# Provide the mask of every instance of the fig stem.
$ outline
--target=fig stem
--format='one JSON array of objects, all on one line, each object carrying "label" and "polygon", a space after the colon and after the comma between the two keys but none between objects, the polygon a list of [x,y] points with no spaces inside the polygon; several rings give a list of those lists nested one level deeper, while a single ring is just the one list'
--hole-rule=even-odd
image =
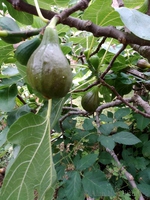
[{"label": "fig stem", "polygon": [[55,15],[51,20],[48,26],[47,27],[51,28],[55,28],[57,23],[59,20],[59,16],[57,15]]},{"label": "fig stem", "polygon": [[47,19],[43,16],[38,3],[38,0],[34,0],[34,2],[38,15],[43,22],[48,23],[50,21]]},{"label": "fig stem", "polygon": [[52,101],[52,99],[49,99],[48,102],[48,107],[46,119],[49,120],[51,115]]}]

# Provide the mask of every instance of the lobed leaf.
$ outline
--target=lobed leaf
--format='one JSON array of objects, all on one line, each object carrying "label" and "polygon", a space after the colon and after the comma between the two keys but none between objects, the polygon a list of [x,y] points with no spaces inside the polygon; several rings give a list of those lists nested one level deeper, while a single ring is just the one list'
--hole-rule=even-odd
[{"label": "lobed leaf", "polygon": [[48,200],[50,195],[52,196],[55,188],[56,174],[53,163],[51,145],[49,129],[49,119],[48,121],[44,118],[40,116],[29,113],[19,118],[19,120],[14,123],[11,127],[8,133],[8,141],[11,143],[19,146],[20,150],[17,156],[10,166],[5,178],[1,191],[1,199],[5,199],[10,200],[14,199],[17,200],[30,200],[34,199],[34,192],[38,193],[38,199],[43,200],[44,198]]}]

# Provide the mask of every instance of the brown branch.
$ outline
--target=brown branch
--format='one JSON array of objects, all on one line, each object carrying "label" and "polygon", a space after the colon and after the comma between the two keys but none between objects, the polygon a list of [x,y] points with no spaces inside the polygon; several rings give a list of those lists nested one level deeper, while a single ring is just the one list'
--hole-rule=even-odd
[{"label": "brown branch", "polygon": [[[114,151],[109,149],[110,148],[106,148],[106,151],[111,155],[118,165],[120,168],[121,166],[121,170],[124,174],[132,187],[133,188],[134,188],[138,189],[136,184],[134,180],[134,178],[122,165],[118,159],[118,158]],[[140,192],[140,196],[139,200],[144,200],[144,198],[140,191],[138,192]]]},{"label": "brown branch", "polygon": [[20,95],[17,95],[17,97],[25,106],[27,104],[24,100]]},{"label": "brown branch", "polygon": [[[86,111],[80,110],[76,110],[78,111],[70,111],[61,118],[59,120],[60,127],[63,134],[64,131],[62,123],[66,118],[72,115],[79,115],[84,116],[88,116],[88,112]],[[64,109],[64,108],[63,107],[63,109]],[[71,107],[71,109],[72,109],[72,108]]]},{"label": "brown branch", "polygon": [[97,53],[100,49],[102,45],[105,41],[107,38],[108,37],[103,37],[103,38],[94,52],[90,54],[90,57]]},{"label": "brown branch", "polygon": [[111,68],[113,64],[122,51],[126,48],[126,45],[123,45],[121,48],[115,55],[111,61],[106,69],[101,76],[101,78],[102,80]]},{"label": "brown branch", "polygon": [[[79,30],[91,32],[96,37],[100,37],[104,36],[109,37],[116,39],[121,43],[126,44],[137,44],[143,46],[150,45],[150,41],[149,41],[139,38],[136,36],[129,33],[126,33],[119,30],[112,26],[104,27],[98,26],[94,24],[90,21],[77,19],[78,18],[69,17],[63,21],[60,20],[60,24],[61,23],[68,26],[77,28]],[[29,5],[29,4],[23,1],[22,0],[19,4],[19,11],[21,11],[29,13],[34,15],[38,15],[37,14],[36,8],[32,5]],[[44,17],[48,19],[51,19],[54,15],[58,15],[58,13],[42,9],[41,10],[41,11]],[[13,0],[6,0],[10,3],[13,4]]]},{"label": "brown branch", "polygon": [[139,95],[135,94],[134,95],[132,98],[133,101],[138,105],[142,107],[145,111],[147,113],[150,115],[150,104],[149,106],[148,102],[144,101]]},{"label": "brown branch", "polygon": [[129,103],[117,92],[113,86],[111,86],[108,84],[102,79],[100,79],[100,82],[107,87],[116,95],[117,99],[121,100],[122,102],[130,108],[136,113],[138,113],[144,116],[145,117],[150,118],[150,114],[145,113],[141,111],[134,106],[133,106]]},{"label": "brown branch", "polygon": [[135,44],[130,44],[131,47],[141,55],[145,58],[147,58],[150,63],[150,46],[142,46]]},{"label": "brown branch", "polygon": [[73,93],[83,92],[88,90],[93,87],[99,84],[100,83],[98,79],[97,81],[96,81],[88,86],[86,88],[73,91]]},{"label": "brown branch", "polygon": [[73,13],[79,10],[83,11],[84,10],[87,8],[90,1],[91,0],[82,0],[75,5],[70,8],[66,9],[58,15],[61,21],[61,22],[65,20],[65,19]]},{"label": "brown branch", "polygon": [[[120,100],[114,100],[116,101],[106,103],[99,106],[96,110],[96,122],[98,129],[100,127],[100,123],[99,116],[102,111],[107,108],[114,107],[115,107],[122,104],[123,102]],[[125,98],[124,100],[129,103],[130,102],[134,101],[131,99],[133,98]],[[96,130],[99,131],[99,129]]]},{"label": "brown branch", "polygon": [[124,4],[122,0],[117,0],[119,8],[120,7],[124,7]]}]

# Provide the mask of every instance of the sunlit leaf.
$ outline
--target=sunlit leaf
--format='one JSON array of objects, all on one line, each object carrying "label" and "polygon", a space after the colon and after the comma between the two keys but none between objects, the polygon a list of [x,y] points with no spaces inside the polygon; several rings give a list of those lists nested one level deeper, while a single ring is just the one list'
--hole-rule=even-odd
[{"label": "sunlit leaf", "polygon": [[104,0],[95,0],[85,11],[83,17],[85,20],[89,20],[98,25],[103,26],[107,26],[112,25],[116,26],[118,25],[122,25],[122,23],[119,17],[119,16],[111,6],[111,2],[108,0],[102,1]]},{"label": "sunlit leaf", "polygon": [[149,27],[150,16],[149,16],[138,11],[134,9],[124,8],[126,7],[122,7],[120,8],[116,8],[116,11],[119,13],[124,24],[129,30],[137,36],[141,38],[146,40],[150,40]]},{"label": "sunlit leaf", "polygon": [[29,200],[34,199],[34,192],[38,193],[38,199],[43,200],[48,194],[50,199],[51,199],[55,188],[56,174],[53,163],[51,145],[49,128],[49,121],[44,118],[40,116],[30,113],[22,117],[12,125],[8,134],[8,139],[10,143],[20,146],[20,150],[16,158],[12,164],[6,175],[1,192],[1,199],[5,199],[9,200],[13,199],[18,200]]}]

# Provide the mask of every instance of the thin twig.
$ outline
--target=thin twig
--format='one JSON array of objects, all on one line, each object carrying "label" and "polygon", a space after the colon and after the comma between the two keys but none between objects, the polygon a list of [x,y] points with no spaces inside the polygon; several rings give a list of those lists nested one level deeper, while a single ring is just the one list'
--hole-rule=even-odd
[{"label": "thin twig", "polygon": [[97,53],[100,49],[103,43],[106,41],[107,37],[103,37],[103,38],[99,44],[96,50],[92,53],[91,53],[89,57],[90,57]]},{"label": "thin twig", "polygon": [[[121,170],[124,174],[132,187],[133,188],[134,188],[138,189],[136,184],[134,180],[134,178],[122,165],[118,159],[118,158],[114,151],[109,149],[110,148],[106,148],[106,151],[111,155],[118,165],[120,168],[121,166]],[[141,194],[139,200],[144,200],[144,198],[142,194]],[[140,191],[138,192],[142,193]]]},{"label": "thin twig", "polygon": [[123,45],[121,48],[115,55],[109,64],[107,68],[103,73],[101,76],[101,78],[102,80],[111,68],[113,64],[122,51],[126,48],[126,45]]},{"label": "thin twig", "polygon": [[[70,111],[61,118],[59,120],[60,127],[63,134],[64,131],[62,123],[66,118],[72,115],[77,115],[88,116],[88,112],[86,111],[80,110],[76,110],[78,111]],[[72,109],[72,108],[71,107],[71,109]]]},{"label": "thin twig", "polygon": [[138,113],[144,116],[145,117],[150,118],[150,115],[141,111],[134,106],[133,106],[129,103],[117,92],[113,86],[111,86],[108,84],[102,79],[100,79],[100,82],[107,87],[112,91],[114,91],[112,92],[116,95],[117,99],[121,100],[122,102],[130,108],[136,113]]}]

